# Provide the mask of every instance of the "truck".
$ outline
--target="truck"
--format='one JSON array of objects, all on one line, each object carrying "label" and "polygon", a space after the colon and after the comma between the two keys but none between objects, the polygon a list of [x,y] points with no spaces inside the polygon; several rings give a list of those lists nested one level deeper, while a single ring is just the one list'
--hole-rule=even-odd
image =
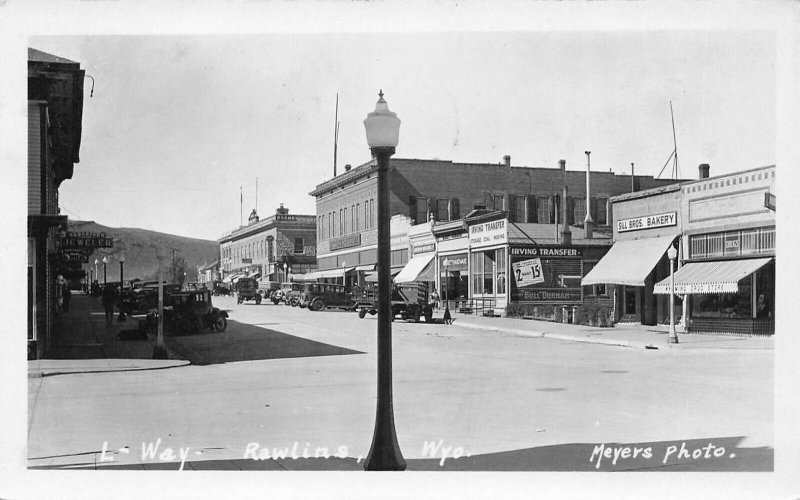
[{"label": "truck", "polygon": [[[392,283],[391,306],[392,321],[398,318],[404,320],[411,320],[418,323],[420,318],[424,318],[425,322],[431,322],[433,315],[433,307],[430,303],[427,284],[423,282],[408,282],[398,284]],[[370,284],[361,289],[357,298],[355,308],[358,312],[359,318],[363,319],[368,312],[371,316],[377,313],[377,284]]]},{"label": "truck", "polygon": [[254,300],[256,304],[260,304],[262,300],[262,297],[258,289],[258,281],[254,278],[241,278],[235,283],[235,287],[237,296],[237,304],[241,304],[246,300]]}]

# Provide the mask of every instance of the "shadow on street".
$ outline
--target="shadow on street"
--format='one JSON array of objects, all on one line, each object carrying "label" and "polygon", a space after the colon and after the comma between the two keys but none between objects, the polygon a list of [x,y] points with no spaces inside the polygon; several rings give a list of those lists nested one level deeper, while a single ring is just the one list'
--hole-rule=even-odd
[{"label": "shadow on street", "polygon": [[363,354],[363,352],[311,340],[260,327],[229,320],[227,330],[221,333],[207,332],[183,336],[165,336],[168,347],[181,357],[196,365],[206,365],[239,361],[357,354]]}]

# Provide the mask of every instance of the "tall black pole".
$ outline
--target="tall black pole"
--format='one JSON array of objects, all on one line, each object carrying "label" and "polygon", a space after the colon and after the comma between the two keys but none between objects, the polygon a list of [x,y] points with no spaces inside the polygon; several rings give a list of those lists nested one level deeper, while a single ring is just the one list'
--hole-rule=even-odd
[{"label": "tall black pole", "polygon": [[121,282],[120,295],[119,305],[120,311],[118,317],[118,321],[126,321],[126,316],[124,310],[124,305],[123,301],[124,295],[124,290],[123,269],[124,263],[121,259],[119,263],[120,265],[120,284]]},{"label": "tall black pole", "polygon": [[378,372],[377,403],[376,418],[373,439],[365,464],[365,470],[392,471],[405,471],[406,463],[402,456],[397,440],[394,422],[392,395],[392,339],[390,249],[390,223],[388,177],[389,158],[396,150],[392,147],[378,147],[370,149],[377,160],[378,234],[378,330],[377,356]]}]

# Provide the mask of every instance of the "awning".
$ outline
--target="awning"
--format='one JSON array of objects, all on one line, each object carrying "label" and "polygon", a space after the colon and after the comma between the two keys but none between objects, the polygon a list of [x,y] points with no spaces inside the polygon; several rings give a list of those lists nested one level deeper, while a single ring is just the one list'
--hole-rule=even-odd
[{"label": "awning", "polygon": [[236,273],[226,277],[225,281],[231,282],[232,283],[239,278],[243,276],[241,273]]},{"label": "awning", "polygon": [[352,267],[345,268],[341,268],[319,271],[312,273],[306,273],[309,274],[313,274],[315,279],[326,278],[341,278],[347,272],[351,272],[354,268]]},{"label": "awning", "polygon": [[374,271],[375,269],[375,264],[370,264],[368,265],[355,266],[355,271]]},{"label": "awning", "polygon": [[[365,275],[364,280],[367,282],[373,282],[373,283],[378,281],[378,272],[376,271]],[[390,275],[393,277],[397,275],[403,268],[401,267],[395,267],[390,269]]]},{"label": "awning", "polygon": [[651,238],[636,240],[617,241],[608,252],[598,263],[581,281],[582,286],[601,284],[615,284],[633,286],[644,286],[645,279],[665,253],[668,246],[674,241],[674,236]]},{"label": "awning", "polygon": [[[681,267],[674,275],[675,289],[674,294],[700,294],[733,293],[738,292],[738,282],[755,272],[763,266],[770,262],[773,258],[758,258],[711,262],[702,262],[688,263]],[[669,294],[670,279],[666,278],[655,285],[653,294]]]},{"label": "awning", "polygon": [[427,253],[412,257],[398,275],[394,279],[394,283],[401,283],[419,281],[434,281],[433,267],[432,263],[433,261],[434,253]]}]

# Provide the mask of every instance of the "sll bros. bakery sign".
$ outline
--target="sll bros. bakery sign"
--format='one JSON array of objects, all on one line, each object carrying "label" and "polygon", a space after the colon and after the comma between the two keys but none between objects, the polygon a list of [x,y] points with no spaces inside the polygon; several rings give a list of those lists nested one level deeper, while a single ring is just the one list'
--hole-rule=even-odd
[{"label": "sll bros. bakery sign", "polygon": [[623,232],[648,229],[663,227],[673,226],[677,225],[677,212],[671,212],[662,214],[617,220],[617,232]]}]

